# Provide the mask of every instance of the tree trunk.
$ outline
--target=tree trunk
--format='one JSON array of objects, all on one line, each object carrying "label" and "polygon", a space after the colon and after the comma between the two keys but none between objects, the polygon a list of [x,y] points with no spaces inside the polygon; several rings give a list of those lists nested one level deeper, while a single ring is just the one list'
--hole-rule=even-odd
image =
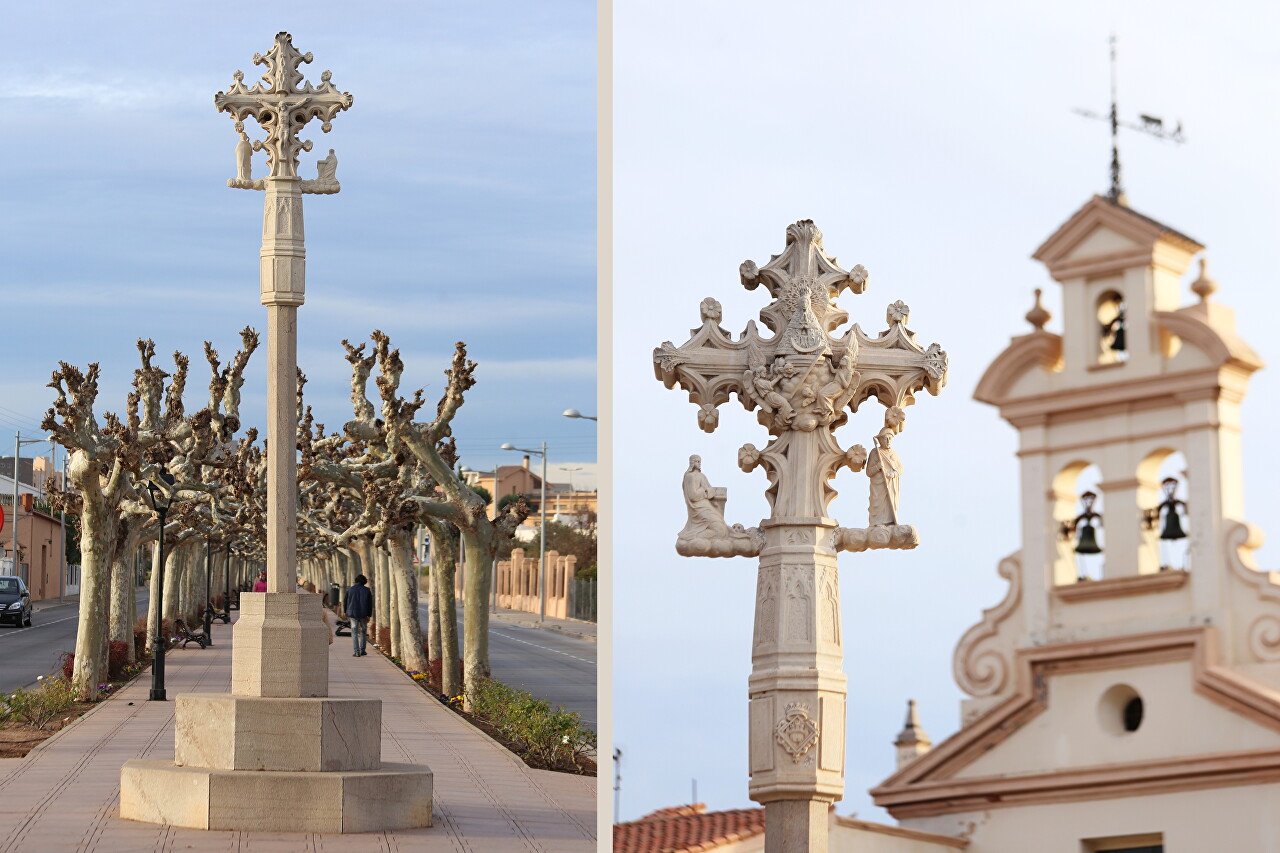
[{"label": "tree trunk", "polygon": [[109,620],[103,616],[110,611],[110,568],[114,535],[114,519],[109,518],[101,496],[85,493],[81,518],[81,586],[78,624],[71,686],[80,701],[90,701],[96,698],[98,685],[106,681],[106,654]]},{"label": "tree trunk", "polygon": [[441,522],[429,522],[431,541],[427,574],[428,585],[427,596],[428,622],[427,635],[429,661],[433,663],[441,659],[441,633],[436,581],[438,574],[435,569],[437,548],[443,547],[443,539],[449,531],[448,526]]},{"label": "tree trunk", "polygon": [[456,605],[454,586],[456,570],[457,546],[454,537],[454,530],[444,523],[439,523],[440,532],[433,527],[432,568],[433,588],[435,596],[435,619],[438,624],[432,628],[439,631],[439,659],[441,663],[441,691],[449,698],[461,693],[461,686],[458,682],[458,643]]},{"label": "tree trunk", "polygon": [[489,577],[487,551],[475,531],[463,531],[462,538],[467,568],[464,579],[463,603],[464,608],[464,710],[470,711],[478,680],[490,678],[488,651],[488,603]]},{"label": "tree trunk", "polygon": [[149,596],[147,622],[148,639],[147,644],[148,654],[152,648],[156,638],[162,636],[160,620],[160,578],[159,543],[154,541],[151,545],[151,569],[149,583]]},{"label": "tree trunk", "polygon": [[392,570],[395,577],[400,630],[401,659],[406,670],[428,673],[428,665],[423,649],[422,634],[418,610],[418,599],[415,567],[413,563],[414,548],[411,529],[392,534],[388,539],[388,545],[391,550]]},{"label": "tree trunk", "polygon": [[109,641],[127,643],[127,662],[132,663],[135,658],[134,651],[133,632],[135,616],[134,562],[139,535],[138,524],[126,521],[126,535],[115,551],[111,574]]},{"label": "tree trunk", "polygon": [[181,614],[180,607],[179,593],[183,567],[185,560],[186,546],[178,546],[166,549],[165,558],[163,604],[163,618],[172,622]]},{"label": "tree trunk", "polygon": [[404,661],[401,639],[402,627],[400,617],[400,590],[386,545],[378,547],[379,572],[385,579],[388,595],[388,618],[390,642],[390,655]]}]

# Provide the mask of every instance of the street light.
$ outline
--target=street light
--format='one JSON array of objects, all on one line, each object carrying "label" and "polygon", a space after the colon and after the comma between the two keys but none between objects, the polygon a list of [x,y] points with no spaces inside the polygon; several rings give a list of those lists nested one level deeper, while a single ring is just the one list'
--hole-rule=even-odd
[{"label": "street light", "polygon": [[18,541],[19,495],[20,451],[21,446],[54,441],[50,435],[35,439],[21,440],[19,431],[15,431],[15,448],[13,472],[13,518],[12,541],[12,557],[14,574],[22,578],[23,582],[29,586],[29,578],[23,575],[19,558]]},{"label": "street light", "polygon": [[206,541],[206,588],[203,625],[203,630],[206,637],[208,646],[212,646],[211,628],[212,622],[211,591],[211,567],[213,551],[212,546],[212,536],[207,536]]},{"label": "street light", "polygon": [[547,443],[543,441],[540,450],[518,448],[508,443],[500,444],[500,449],[541,455],[542,461],[541,491],[539,508],[541,521],[540,540],[540,550],[539,593],[540,601],[539,622],[545,621],[546,603],[546,512],[547,454]]},{"label": "street light", "polygon": [[166,643],[163,637],[164,581],[165,560],[164,555],[164,532],[167,514],[172,502],[172,494],[168,491],[175,481],[175,477],[167,471],[160,471],[159,477],[164,486],[158,486],[153,480],[146,481],[148,502],[159,518],[158,554],[159,570],[157,604],[158,625],[153,636],[153,667],[152,684],[149,697],[150,701],[166,701],[164,681],[164,652]]},{"label": "street light", "polygon": [[224,595],[224,624],[230,624],[231,596],[230,561],[232,548],[229,542],[225,548],[224,571],[225,592]]},{"label": "street light", "polygon": [[563,417],[578,419],[586,419],[594,421],[599,419],[595,416],[590,416],[584,415],[577,410],[572,408],[563,411]]}]

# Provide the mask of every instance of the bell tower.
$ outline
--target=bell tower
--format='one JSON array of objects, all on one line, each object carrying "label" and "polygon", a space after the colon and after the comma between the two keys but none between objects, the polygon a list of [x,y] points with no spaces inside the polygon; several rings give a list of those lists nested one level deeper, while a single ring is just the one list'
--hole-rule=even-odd
[{"label": "bell tower", "polygon": [[[1038,301],[1028,317],[1034,330],[1013,340],[982,377],[974,397],[995,407],[1019,432],[1023,550],[1019,553],[1023,624],[1020,643],[1033,645],[1142,630],[1142,626],[1212,623],[1230,628],[1229,574],[1223,564],[1225,536],[1243,517],[1240,407],[1249,375],[1263,364],[1235,332],[1234,311],[1210,299],[1215,287],[1207,277],[1203,259],[1194,289],[1199,301],[1183,306],[1182,280],[1202,244],[1122,204],[1094,196],[1033,253],[1062,288],[1062,334],[1044,330],[1050,315]],[[1179,453],[1186,497],[1162,514],[1162,464]],[[1171,526],[1184,528],[1187,551],[1177,567],[1162,558],[1159,535]],[[1086,575],[1080,556],[1100,537],[1100,569]],[[1100,476],[1090,493],[1075,489],[1081,472],[1091,468]],[[1098,521],[1087,517],[1094,499],[1102,506]],[[1136,622],[1132,598],[1140,597],[1142,620]]]},{"label": "bell tower", "polygon": [[[1251,555],[1262,535],[1244,520],[1240,408],[1250,376],[1263,362],[1236,334],[1234,311],[1213,299],[1216,289],[1201,255],[1197,275],[1187,275],[1204,246],[1184,234],[1109,198],[1093,197],[1033,253],[1061,288],[1061,334],[1045,329],[1052,318],[1037,290],[1028,333],[1016,336],[985,372],[973,394],[1018,430],[1021,548],[997,565],[1009,585],[1006,596],[963,635],[954,652],[954,676],[965,694],[960,731],[906,764],[872,792],[877,802],[910,828],[965,836],[984,851],[1022,850],[1033,836],[1038,849],[1114,849],[1089,844],[1151,837],[1173,849],[1219,849],[1235,825],[1280,794],[1280,573],[1257,571]],[[1183,278],[1196,278],[1184,298]]]}]

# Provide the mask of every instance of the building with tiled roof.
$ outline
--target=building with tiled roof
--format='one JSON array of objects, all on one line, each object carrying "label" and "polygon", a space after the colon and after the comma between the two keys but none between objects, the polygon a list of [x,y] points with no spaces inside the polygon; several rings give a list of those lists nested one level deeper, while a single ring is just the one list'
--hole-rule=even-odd
[{"label": "building with tiled roof", "polygon": [[[614,853],[759,853],[765,849],[765,808],[738,809],[708,812],[704,803],[660,809],[635,821],[614,825]],[[829,813],[830,821],[828,850],[832,853],[953,853],[968,848],[967,840],[867,822],[836,815],[833,808]]]}]

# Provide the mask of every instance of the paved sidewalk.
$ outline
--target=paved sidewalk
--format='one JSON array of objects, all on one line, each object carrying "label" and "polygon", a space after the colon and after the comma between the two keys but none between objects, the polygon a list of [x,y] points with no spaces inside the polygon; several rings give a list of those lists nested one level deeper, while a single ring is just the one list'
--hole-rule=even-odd
[{"label": "paved sidewalk", "polygon": [[244,853],[444,851],[451,853],[589,853],[596,850],[596,779],[528,769],[519,760],[431,698],[388,661],[373,652],[366,658],[352,658],[349,644],[338,637],[330,648],[330,695],[382,698],[382,760],[427,764],[434,772],[434,827],[352,835],[206,831],[154,826],[118,818],[120,766],[132,758],[172,759],[174,752],[173,698],[180,693],[230,691],[230,630],[217,624],[212,648],[173,651],[166,658],[167,703],[148,702],[149,672],[22,759],[0,759],[0,851],[136,853],[143,851],[237,851]]},{"label": "paved sidewalk", "polygon": [[[65,596],[61,602],[56,598],[43,599],[33,602],[33,610],[37,612],[56,608],[64,606],[79,605],[79,593],[74,594]],[[139,591],[144,590],[140,586]]]},{"label": "paved sidewalk", "polygon": [[492,619],[537,629],[550,631],[591,641],[597,641],[597,623],[548,617],[542,623],[538,623],[538,614],[499,608],[490,611]]}]

